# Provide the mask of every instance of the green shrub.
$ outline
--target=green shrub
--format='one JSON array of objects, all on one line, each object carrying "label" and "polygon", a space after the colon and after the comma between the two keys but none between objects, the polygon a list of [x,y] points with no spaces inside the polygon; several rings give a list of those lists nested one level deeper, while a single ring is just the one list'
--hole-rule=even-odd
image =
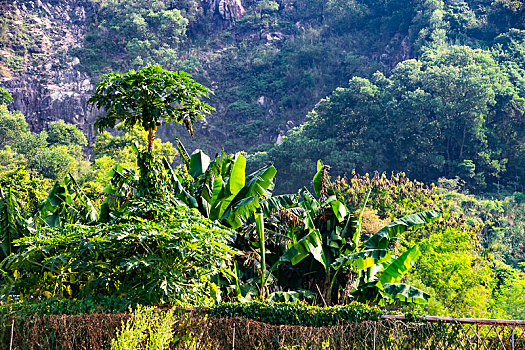
[{"label": "green shrub", "polygon": [[363,304],[357,303],[327,307],[312,306],[302,303],[249,302],[251,303],[223,303],[212,307],[209,313],[211,316],[228,318],[231,317],[241,317],[266,323],[276,325],[297,325],[315,327],[320,327],[347,322],[356,322],[374,320],[379,320],[382,313],[380,309],[376,307],[370,307]]},{"label": "green shrub", "polygon": [[163,349],[167,349],[174,336],[172,328],[176,322],[173,309],[166,312],[160,312],[153,307],[143,307],[139,306],[126,323],[122,322],[122,328],[117,331],[117,338],[112,340],[111,345],[111,350]]},{"label": "green shrub", "polygon": [[163,303],[182,303],[205,304],[217,299],[218,289],[210,279],[228,269],[228,263],[234,251],[228,246],[233,233],[203,217],[196,211],[183,207],[176,207],[156,201],[138,202],[130,204],[137,216],[123,216],[111,224],[91,226],[77,224],[55,229],[42,229],[36,235],[22,238],[18,242],[19,250],[0,264],[3,274],[3,295],[19,295],[22,300],[34,298],[97,298],[116,296],[144,304]]}]

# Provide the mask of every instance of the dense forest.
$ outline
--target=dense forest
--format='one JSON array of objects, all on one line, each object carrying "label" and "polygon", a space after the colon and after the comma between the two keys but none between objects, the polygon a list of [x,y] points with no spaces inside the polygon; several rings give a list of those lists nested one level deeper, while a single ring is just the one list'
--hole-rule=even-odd
[{"label": "dense forest", "polygon": [[[21,204],[20,216],[27,220],[40,212],[51,188],[68,188],[72,177],[95,208],[102,207],[108,201],[99,195],[113,184],[116,171],[136,180],[141,172],[137,146],[151,142],[153,154],[179,166],[176,171],[184,191],[193,193],[206,184],[204,171],[192,173],[182,143],[188,150],[203,149],[210,153],[225,149],[214,160],[226,170],[244,156],[248,173],[272,163],[276,169],[274,194],[295,194],[304,187],[317,192],[312,177],[323,169],[330,173],[332,194],[354,215],[361,210],[363,231],[368,236],[398,218],[424,210],[439,209],[443,214],[435,223],[393,239],[388,248],[402,255],[418,243],[421,257],[403,280],[433,297],[421,307],[427,314],[519,318],[525,316],[525,2],[518,0],[395,0],[233,1],[217,15],[215,7],[226,3],[201,1],[89,0],[91,11],[85,14],[87,24],[82,46],[71,48],[65,55],[79,58],[76,66],[98,83],[105,75],[160,63],[165,69],[186,71],[214,93],[205,101],[215,108],[206,122],[192,121],[195,135],[192,139],[178,124],[160,125],[154,143],[140,128],[131,130],[121,123],[90,140],[74,125],[54,120],[42,130],[30,130],[23,114],[12,108],[10,92],[0,87],[0,200],[8,198],[3,189],[10,187]],[[0,71],[5,75],[22,75],[39,59],[38,40],[29,23],[19,21],[16,14],[0,2],[6,16],[0,19],[0,47],[6,55],[0,58]],[[254,294],[254,272],[244,272],[245,285],[239,292],[244,299]],[[240,247],[254,249],[253,233],[243,232]],[[275,237],[269,241],[269,258],[283,247]],[[231,228],[239,229],[225,216],[219,223]],[[84,228],[76,234],[97,234],[96,229]],[[274,290],[301,289],[305,286],[279,286]],[[306,267],[299,265],[291,273],[299,274]],[[182,190],[175,190],[180,201]]]}]

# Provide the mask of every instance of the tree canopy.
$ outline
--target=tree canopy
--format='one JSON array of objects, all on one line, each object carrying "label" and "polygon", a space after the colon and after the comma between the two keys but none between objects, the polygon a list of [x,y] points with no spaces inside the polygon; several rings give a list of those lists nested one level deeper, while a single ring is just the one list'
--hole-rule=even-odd
[{"label": "tree canopy", "polygon": [[305,159],[311,159],[305,164],[311,164],[318,157],[333,165],[335,173],[341,175],[354,169],[361,173],[378,171],[403,171],[425,182],[435,182],[441,177],[453,178],[457,176],[471,189],[482,190],[493,187],[502,177],[523,179],[522,146],[525,141],[525,98],[488,52],[461,46],[453,46],[445,50],[429,51],[419,60],[408,60],[399,64],[388,78],[378,72],[370,79],[353,77],[346,88],[339,88],[320,102],[308,116],[305,124],[289,133],[282,144],[270,149],[266,155],[285,171],[282,178],[288,184],[287,191],[298,187],[297,179],[302,183],[310,169],[302,165]]},{"label": "tree canopy", "polygon": [[139,71],[132,70],[123,74],[113,73],[106,75],[102,81],[97,85],[94,93],[88,103],[98,108],[104,108],[106,113],[98,118],[94,126],[99,132],[110,128],[114,128],[118,121],[123,122],[130,129],[138,125],[148,132],[148,149],[152,150],[154,136],[154,132],[161,123],[161,118],[165,119],[168,123],[174,121],[185,126],[186,130],[193,136],[193,130],[192,123],[198,119],[202,119],[214,109],[206,103],[200,100],[201,97],[209,97],[210,90],[191,79],[191,75],[181,71],[173,72],[164,69],[159,65],[146,67]]}]

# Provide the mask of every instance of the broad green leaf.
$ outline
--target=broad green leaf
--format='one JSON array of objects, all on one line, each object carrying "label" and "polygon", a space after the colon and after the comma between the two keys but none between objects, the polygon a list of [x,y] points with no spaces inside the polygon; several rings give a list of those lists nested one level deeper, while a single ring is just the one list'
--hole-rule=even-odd
[{"label": "broad green leaf", "polygon": [[213,179],[212,195],[209,201],[211,207],[210,211],[209,216],[212,220],[216,220],[220,218],[221,212],[221,207],[225,198],[223,197],[226,192],[225,189],[225,185],[223,180],[221,176],[215,176]]},{"label": "broad green leaf", "polygon": [[135,155],[138,155],[139,153],[139,148],[137,142],[132,142],[131,145],[131,147]]},{"label": "broad green leaf", "polygon": [[347,214],[347,209],[345,205],[338,200],[335,200],[330,202],[333,211],[335,216],[339,222],[342,222],[345,218]]},{"label": "broad green leaf", "polygon": [[326,268],[326,259],[322,247],[322,243],[320,234],[318,230],[312,230],[310,233],[301,239],[286,251],[272,267],[270,270],[270,272],[274,270],[277,266],[284,262],[289,262],[293,265],[297,264],[310,255],[311,255]]},{"label": "broad green leaf", "polygon": [[[274,179],[277,172],[276,168],[272,165],[268,165],[264,167],[247,176],[246,183],[245,187],[247,190],[246,196],[250,196],[254,195],[265,196],[267,191],[272,191],[273,189]],[[244,195],[243,191],[240,193]]]},{"label": "broad green leaf", "polygon": [[420,254],[418,246],[414,246],[405,252],[391,263],[383,272],[380,277],[379,280],[382,284],[399,282],[402,276],[408,272],[416,262]]},{"label": "broad green leaf", "polygon": [[210,164],[210,157],[206,155],[203,151],[199,150],[199,151],[190,156],[190,166],[188,170],[189,174],[195,179],[204,174],[208,168]]},{"label": "broad green leaf", "polygon": [[240,200],[242,201],[236,203],[234,207],[230,206],[223,215],[220,219],[227,221],[231,228],[236,229],[242,226],[249,218],[259,207],[259,198],[252,196]]},{"label": "broad green leaf", "polygon": [[291,208],[297,206],[299,199],[299,195],[295,194],[287,194],[285,195],[280,195],[264,199],[260,203],[261,210],[263,211],[265,217],[268,217],[273,214],[281,210]]},{"label": "broad green leaf", "polygon": [[380,264],[386,261],[390,260],[391,257],[389,252],[386,250],[365,250],[357,253],[349,254],[345,255],[337,259],[332,263],[332,267],[336,268],[336,269],[342,266],[352,266],[356,270],[363,270],[368,268],[376,264]]},{"label": "broad green leaf", "polygon": [[313,179],[313,185],[314,191],[317,197],[321,196],[322,180],[322,169],[323,165],[321,161],[322,160],[318,160],[317,165],[317,171]]},{"label": "broad green leaf", "polygon": [[430,298],[430,295],[417,288],[401,283],[387,283],[382,285],[382,294],[387,297],[391,299],[397,299],[405,302],[409,302],[417,304],[427,304]]},{"label": "broad green leaf", "polygon": [[246,158],[239,153],[237,153],[234,160],[229,176],[229,180],[227,186],[230,194],[235,195],[245,186],[245,176],[246,162]]},{"label": "broad green leaf", "polygon": [[318,160],[316,164],[316,171],[318,172],[322,169],[323,165],[322,161],[320,160]]},{"label": "broad green leaf", "polygon": [[311,229],[315,229],[315,224],[313,219],[319,214],[320,206],[318,202],[305,187],[299,191],[302,196],[304,200],[299,203],[299,206],[305,210],[305,215],[304,222],[306,227]]},{"label": "broad green leaf", "polygon": [[391,223],[384,227],[369,238],[362,246],[373,249],[386,249],[391,239],[396,237],[406,231],[421,228],[438,219],[442,213],[436,210],[430,210],[406,216]]}]

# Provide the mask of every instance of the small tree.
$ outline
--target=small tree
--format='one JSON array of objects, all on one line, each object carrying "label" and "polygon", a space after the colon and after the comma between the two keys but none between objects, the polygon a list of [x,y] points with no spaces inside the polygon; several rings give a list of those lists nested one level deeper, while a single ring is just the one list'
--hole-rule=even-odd
[{"label": "small tree", "polygon": [[13,99],[8,90],[4,88],[0,87],[0,104],[8,105],[9,104],[13,101]]},{"label": "small tree", "polygon": [[139,71],[132,70],[124,74],[112,73],[104,76],[103,80],[96,86],[95,92],[88,102],[92,107],[105,108],[106,115],[99,117],[95,124],[95,128],[99,131],[115,127],[117,121],[123,122],[127,127],[132,128],[139,124],[148,134],[148,149],[151,153],[153,148],[154,134],[162,117],[168,122],[175,121],[184,125],[188,132],[193,136],[192,123],[198,119],[204,119],[204,115],[214,110],[211,106],[199,99],[203,97],[209,97],[210,90],[194,81],[189,74],[181,71],[173,72],[164,69],[159,65],[145,67]]}]

